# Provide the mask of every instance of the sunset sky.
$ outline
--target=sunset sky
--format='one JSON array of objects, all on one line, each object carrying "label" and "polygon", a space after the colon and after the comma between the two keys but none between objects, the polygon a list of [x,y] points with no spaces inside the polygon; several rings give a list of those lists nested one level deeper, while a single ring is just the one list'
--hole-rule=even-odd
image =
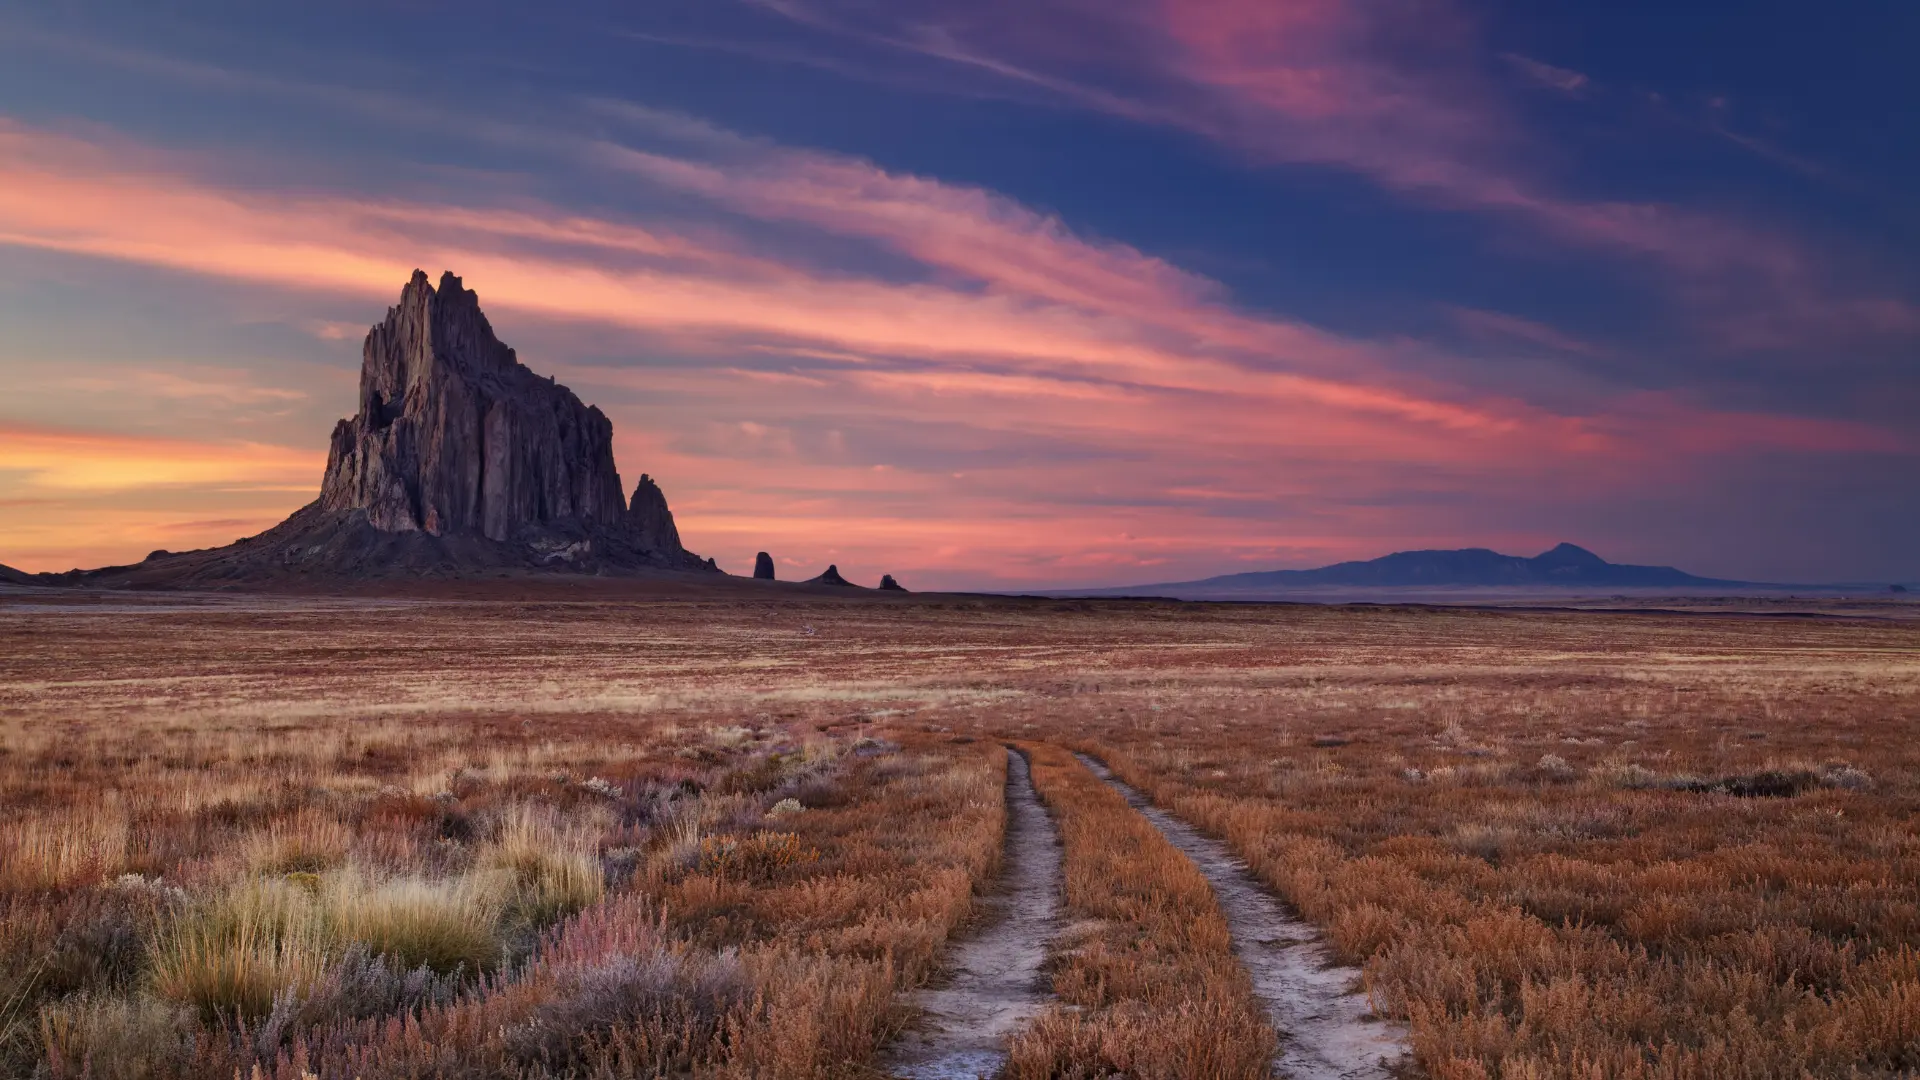
[{"label": "sunset sky", "polygon": [[1320,564],[1417,547],[1487,546],[1527,555],[1568,539],[1617,561],[1669,563],[1712,576],[1796,582],[1920,580],[1920,66],[1920,4],[1651,0],[670,0],[567,3],[239,3],[10,5],[0,30],[0,564],[51,571],[227,542],[270,526],[316,495],[331,425],[354,410],[361,340],[416,268],[461,274],[507,344],[613,418],[622,478],[659,478],[689,548],[743,574],[763,548],[794,578],[835,563],[857,582],[892,573],[910,588],[1121,584]]}]

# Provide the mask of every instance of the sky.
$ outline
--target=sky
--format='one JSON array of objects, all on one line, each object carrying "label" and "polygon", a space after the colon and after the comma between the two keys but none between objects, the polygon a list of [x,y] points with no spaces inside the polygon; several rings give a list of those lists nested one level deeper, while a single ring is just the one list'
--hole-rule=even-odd
[{"label": "sky", "polygon": [[1716,577],[1795,582],[1920,580],[1920,95],[1920,4],[1733,0],[656,0],[644,4],[396,1],[0,6],[0,564],[57,571],[230,542],[270,526],[317,495],[331,425],[355,409],[361,340],[416,268],[461,274],[508,345],[611,416],[623,479],[658,478],[689,548],[740,574],[766,549],[789,579],[837,565],[851,579],[953,589],[1116,585],[1322,564],[1412,548],[1483,546],[1525,555],[1571,540],[1616,561],[1669,564]]}]

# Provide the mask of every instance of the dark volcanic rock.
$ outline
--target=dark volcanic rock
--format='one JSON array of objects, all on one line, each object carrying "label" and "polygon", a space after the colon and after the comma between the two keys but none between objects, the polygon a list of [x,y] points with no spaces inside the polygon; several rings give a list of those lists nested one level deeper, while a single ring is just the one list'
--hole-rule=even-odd
[{"label": "dark volcanic rock", "polygon": [[394,306],[364,340],[358,413],[335,427],[319,498],[273,529],[223,548],[183,553],[155,552],[138,566],[61,575],[74,583],[201,585],[286,580],[348,581],[367,578],[496,576],[538,571],[613,574],[667,570],[717,573],[716,565],[685,550],[659,485],[643,474],[629,507],[613,460],[611,422],[564,387],[527,369],[495,335],[473,294],[449,271],[436,288],[417,270]]},{"label": "dark volcanic rock", "polygon": [[856,587],[841,576],[837,569],[837,564],[830,564],[826,571],[813,579],[809,579],[808,583],[839,586]]},{"label": "dark volcanic rock", "polygon": [[756,556],[753,578],[763,580],[776,580],[776,575],[774,563],[769,553],[761,551]]},{"label": "dark volcanic rock", "polygon": [[319,503],[322,510],[364,511],[371,526],[387,532],[425,531],[430,534],[478,534],[499,542],[514,539],[524,528],[569,523],[617,529],[626,511],[612,454],[612,425],[598,409],[584,404],[566,388],[532,373],[496,338],[473,293],[448,271],[435,290],[418,270],[383,323],[374,327],[364,342],[359,414],[336,425]]},{"label": "dark volcanic rock", "polygon": [[881,591],[898,591],[905,592],[904,588],[898,584],[894,578],[889,574],[884,574],[878,587]]},{"label": "dark volcanic rock", "polygon": [[686,555],[665,497],[659,486],[650,476],[643,474],[635,490],[626,514],[626,530],[643,549],[676,559]]},{"label": "dark volcanic rock", "polygon": [[0,564],[0,583],[20,585],[32,584],[33,580],[30,575],[7,566]]}]

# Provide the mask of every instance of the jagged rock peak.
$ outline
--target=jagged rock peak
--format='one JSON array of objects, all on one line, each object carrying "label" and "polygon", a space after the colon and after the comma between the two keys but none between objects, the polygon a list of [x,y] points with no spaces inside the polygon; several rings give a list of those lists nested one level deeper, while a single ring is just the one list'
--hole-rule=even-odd
[{"label": "jagged rock peak", "polygon": [[631,499],[626,518],[628,532],[642,548],[668,556],[678,556],[684,553],[673,517],[661,488],[648,474],[642,474]]},{"label": "jagged rock peak", "polygon": [[761,551],[756,556],[753,578],[761,580],[776,580],[775,566],[772,558],[769,553]]},{"label": "jagged rock peak", "polygon": [[326,510],[364,510],[371,525],[386,532],[424,531],[433,534],[474,534],[505,541],[529,527],[619,528],[627,512],[613,458],[611,422],[596,408],[583,404],[570,390],[521,366],[513,350],[497,339],[474,294],[450,271],[433,288],[424,272],[416,271],[383,321],[364,340],[359,413],[335,427],[320,503]]},{"label": "jagged rock peak", "polygon": [[881,591],[905,591],[890,574],[883,574],[882,578],[878,587]]},{"label": "jagged rock peak", "polygon": [[841,586],[848,586],[852,584],[842,577],[837,569],[837,564],[830,564],[828,568],[814,579],[810,579],[810,583]]}]

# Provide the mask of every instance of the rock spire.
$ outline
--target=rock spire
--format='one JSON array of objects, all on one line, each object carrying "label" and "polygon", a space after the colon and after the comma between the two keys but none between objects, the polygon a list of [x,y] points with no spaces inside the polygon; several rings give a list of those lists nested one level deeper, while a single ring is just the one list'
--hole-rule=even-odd
[{"label": "rock spire", "polygon": [[753,578],[761,580],[776,580],[776,575],[774,563],[769,553],[761,551],[756,556]]},{"label": "rock spire", "polygon": [[626,527],[628,532],[643,549],[659,553],[676,559],[686,554],[664,495],[657,483],[648,474],[642,474],[626,512]]},{"label": "rock spire", "polygon": [[335,427],[319,504],[326,510],[365,510],[369,524],[385,532],[423,531],[433,535],[477,534],[498,542],[513,539],[527,526],[619,527],[626,512],[612,453],[612,425],[598,409],[583,404],[570,390],[521,366],[513,350],[498,341],[474,294],[448,271],[435,289],[424,272],[416,271],[382,324],[375,325],[364,342],[358,414]]}]

